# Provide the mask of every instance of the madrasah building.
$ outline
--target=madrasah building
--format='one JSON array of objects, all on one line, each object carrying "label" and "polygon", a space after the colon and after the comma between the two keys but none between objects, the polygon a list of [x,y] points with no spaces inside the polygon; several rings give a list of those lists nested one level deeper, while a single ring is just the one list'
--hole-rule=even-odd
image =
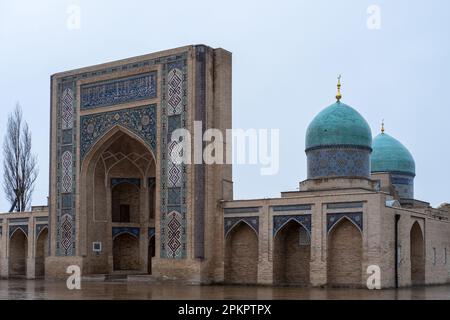
[{"label": "madrasah building", "polygon": [[383,130],[374,138],[367,122],[358,111],[344,103],[339,90],[334,103],[320,112],[311,122],[306,132],[307,180],[299,182],[299,190],[281,193],[279,198],[243,200],[233,200],[232,165],[175,164],[169,155],[176,146],[169,137],[173,131],[182,127],[192,132],[194,121],[202,121],[204,131],[212,127],[224,131],[232,128],[231,83],[231,52],[202,45],[194,45],[55,74],[51,78],[50,185],[48,207],[35,207],[31,212],[0,214],[0,274],[3,278],[20,276],[28,278],[65,278],[67,266],[78,265],[84,277],[149,277],[175,279],[203,284],[218,283],[240,284],[366,287],[368,266],[379,266],[382,288],[448,283],[450,278],[450,205],[433,208],[428,203],[414,198],[415,161],[406,147]]}]

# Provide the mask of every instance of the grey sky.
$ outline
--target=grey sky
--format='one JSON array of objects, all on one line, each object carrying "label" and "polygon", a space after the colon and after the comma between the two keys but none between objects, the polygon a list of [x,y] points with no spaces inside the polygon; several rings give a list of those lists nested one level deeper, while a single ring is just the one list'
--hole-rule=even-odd
[{"label": "grey sky", "polygon": [[[233,125],[238,128],[280,128],[281,147],[280,172],[274,176],[261,176],[257,166],[234,166],[235,198],[271,197],[278,196],[280,191],[295,190],[299,181],[306,178],[306,160],[304,152],[304,136],[308,124],[320,110],[334,102],[336,75],[343,74],[342,101],[357,109],[370,124],[374,135],[379,133],[381,118],[385,119],[387,132],[401,141],[409,148],[416,160],[416,197],[436,205],[450,200],[449,96],[450,74],[450,2],[446,0],[418,0],[274,1],[229,1],[196,0],[164,1],[61,0],[45,1],[0,0],[0,135],[4,135],[7,115],[19,100],[33,132],[34,148],[39,157],[40,173],[32,204],[45,204],[48,190],[49,75],[57,72],[191,44],[204,44],[227,49],[233,53]],[[81,29],[72,31],[67,28],[67,7],[74,4],[81,8]],[[367,8],[374,4],[381,8],[381,30],[367,29]],[[2,193],[0,200],[0,211],[9,209]]]}]

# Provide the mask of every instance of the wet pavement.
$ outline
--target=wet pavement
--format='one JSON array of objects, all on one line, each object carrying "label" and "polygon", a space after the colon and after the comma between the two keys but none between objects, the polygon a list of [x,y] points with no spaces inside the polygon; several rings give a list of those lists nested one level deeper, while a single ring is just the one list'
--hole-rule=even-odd
[{"label": "wet pavement", "polygon": [[287,287],[237,286],[200,286],[171,283],[128,282],[124,281],[94,282],[82,282],[80,290],[68,290],[64,281],[24,280],[18,279],[16,280],[0,280],[0,299],[59,299],[63,300],[74,299],[78,300],[125,299],[152,299],[156,300],[201,299],[217,300],[228,299],[247,299],[252,300],[261,299],[265,300],[278,299],[298,299],[302,300],[335,299],[390,299],[408,300],[412,299],[450,300],[450,285],[409,288],[394,290],[384,290],[372,291],[360,289],[332,289]]}]

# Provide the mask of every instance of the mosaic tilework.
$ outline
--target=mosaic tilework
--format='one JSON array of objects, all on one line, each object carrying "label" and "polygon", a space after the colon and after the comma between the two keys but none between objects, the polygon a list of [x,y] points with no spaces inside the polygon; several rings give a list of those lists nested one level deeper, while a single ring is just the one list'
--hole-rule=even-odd
[{"label": "mosaic tilework", "polygon": [[72,152],[70,151],[65,151],[62,156],[61,160],[62,170],[62,192],[67,193],[68,193],[72,192],[72,188],[73,184],[72,183],[73,179],[72,174],[73,176],[72,167]]},{"label": "mosaic tilework", "polygon": [[128,234],[129,234],[137,238],[139,238],[140,232],[140,228],[136,227],[112,227],[112,238],[114,239],[118,236],[125,233]]},{"label": "mosaic tilework", "polygon": [[282,215],[278,216],[278,215],[273,217],[273,233],[274,237],[275,237],[279,230],[283,228],[288,222],[292,220],[297,222],[301,225],[307,230],[310,235],[311,231],[311,214],[307,214],[303,215]]},{"label": "mosaic tilework", "polygon": [[187,210],[186,205],[186,168],[184,164],[174,163],[171,157],[174,153],[180,151],[178,143],[171,141],[171,135],[174,130],[184,127],[187,115],[186,108],[187,100],[187,56],[184,54],[164,64],[162,70],[162,90],[161,119],[162,125],[160,142],[161,140],[161,188],[160,193],[161,202],[160,211],[161,215],[160,228],[160,246],[161,258],[168,258],[181,259],[186,257],[186,230],[187,226],[186,215]]},{"label": "mosaic tilework", "polygon": [[81,124],[80,125],[81,142],[80,151],[81,159],[83,159],[95,143],[106,133],[112,128],[117,125],[122,126],[142,138],[144,142],[150,146],[151,149],[155,154],[156,150],[156,105],[151,105],[149,106],[125,109],[117,111],[100,113],[90,115],[82,116],[80,120]]},{"label": "mosaic tilework", "polygon": [[73,107],[74,97],[73,92],[70,88],[66,88],[68,89],[65,89],[62,95],[61,107],[62,109],[61,113],[62,125],[62,129],[72,129],[73,125]]},{"label": "mosaic tilework", "polygon": [[401,199],[414,199],[414,177],[406,175],[396,174],[392,174],[391,177],[391,183]]},{"label": "mosaic tilework", "polygon": [[[95,83],[81,87],[88,96],[80,94],[84,100],[82,109],[90,109],[118,103],[122,103],[155,97],[160,97],[161,129],[161,145],[157,147],[161,152],[161,162],[160,166],[161,178],[161,212],[161,240],[161,257],[173,257],[172,253],[166,250],[168,240],[167,233],[169,212],[175,211],[181,213],[181,234],[180,238],[181,248],[181,259],[186,256],[186,175],[186,169],[182,166],[181,179],[178,183],[181,194],[179,198],[181,203],[174,205],[168,205],[167,198],[168,194],[167,169],[168,150],[167,139],[171,131],[167,128],[174,129],[184,127],[187,115],[186,109],[187,101],[187,52],[184,53],[124,64],[119,67],[109,67],[68,76],[58,80],[56,117],[59,121],[62,117],[62,102],[63,92],[67,89],[71,90],[73,97],[77,97],[77,89],[75,85],[77,81],[114,73],[118,71],[131,71],[154,66],[161,66],[161,93],[157,94],[157,77],[156,72],[147,79],[138,79],[141,75],[136,78],[129,78]],[[73,129],[67,129],[63,130],[61,125],[55,124],[57,132],[57,141],[56,150],[58,162],[52,165],[58,165],[57,176],[53,178],[57,185],[55,196],[57,200],[56,210],[56,255],[75,255],[75,229],[76,215],[75,204],[77,188],[74,182],[72,193],[62,193],[62,175],[61,156],[64,151],[72,150],[73,174],[73,179],[75,183],[80,162],[77,158],[76,147],[81,139]],[[121,89],[119,84],[115,87],[110,85],[122,80],[131,80],[136,87],[147,88],[142,91],[127,91],[130,87]],[[67,225],[68,218],[62,219],[64,215],[69,215],[71,224],[71,237],[63,242],[66,244],[71,242],[71,246],[62,246],[63,234],[69,236],[68,232],[63,233],[62,224]],[[131,130],[136,128],[135,134],[141,134],[139,126],[148,126],[152,117],[141,117],[141,123],[135,121]],[[168,116],[168,78],[169,73],[171,82],[170,105],[176,114]],[[156,152],[156,137],[152,139],[145,135],[144,139]],[[73,123],[71,127],[75,128],[78,119],[74,100],[73,105]],[[83,128],[80,122],[80,129],[92,134],[97,130],[102,130],[92,126]],[[176,98],[180,98],[179,81],[180,71],[182,76],[181,93],[181,110]],[[90,93],[88,88],[94,88]],[[104,88],[107,92],[101,93]]]},{"label": "mosaic tilework", "polygon": [[233,229],[234,226],[241,222],[247,223],[256,233],[257,234],[259,234],[259,217],[234,217],[230,218],[224,218],[224,229],[225,237],[227,236],[229,232]]},{"label": "mosaic tilework", "polygon": [[348,148],[344,149],[334,148],[326,149],[315,149],[307,152],[307,157],[308,179],[311,179],[327,177],[370,177],[370,151],[365,149],[352,149]]},{"label": "mosaic tilework", "polygon": [[146,74],[133,76],[118,80],[110,80],[81,86],[81,101],[80,106],[82,110],[90,109],[103,106],[109,106],[117,104],[131,102],[145,99],[156,98],[157,89],[156,71]]},{"label": "mosaic tilework", "polygon": [[57,118],[60,122],[57,132],[57,164],[56,227],[56,256],[69,256],[75,254],[75,206],[73,200],[73,195],[77,191],[74,184],[75,178],[75,156],[76,148],[73,142],[75,139],[75,134],[73,128],[75,127],[76,111],[75,105],[76,87],[74,82],[70,81],[62,81],[58,83],[59,97],[57,111]]},{"label": "mosaic tilework", "polygon": [[[11,238],[18,229],[22,230],[27,237],[28,235],[28,225],[10,225],[9,228],[9,238]],[[20,232],[19,230],[18,232]]]},{"label": "mosaic tilework", "polygon": [[41,231],[43,231],[46,227],[48,230],[48,225],[46,224],[36,224],[35,227],[35,238],[37,239],[41,233]]},{"label": "mosaic tilework", "polygon": [[356,213],[331,213],[327,214],[327,232],[331,232],[330,231],[335,224],[339,222],[342,218],[346,218],[353,222],[362,232],[363,228],[363,214],[360,212]]}]

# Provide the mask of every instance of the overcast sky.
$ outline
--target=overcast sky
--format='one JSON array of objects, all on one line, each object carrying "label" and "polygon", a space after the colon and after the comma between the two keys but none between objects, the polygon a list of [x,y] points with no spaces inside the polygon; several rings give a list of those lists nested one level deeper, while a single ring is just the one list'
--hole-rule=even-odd
[{"label": "overcast sky", "polygon": [[[381,118],[385,119],[387,132],[404,143],[416,159],[415,198],[431,202],[434,206],[450,200],[449,96],[450,92],[450,0],[400,0],[280,1],[245,0],[233,1],[194,0],[166,1],[61,0],[45,1],[0,0],[0,136],[4,136],[7,116],[17,101],[21,104],[33,134],[34,150],[38,155],[40,171],[33,200],[34,205],[45,204],[48,191],[48,178],[50,77],[53,73],[191,44],[203,44],[227,49],[233,53],[233,125],[237,128],[280,128],[281,147],[279,175],[261,177],[259,166],[234,166],[234,182],[235,198],[276,197],[281,191],[296,190],[298,182],[306,178],[306,159],[304,151],[304,138],[307,125],[320,110],[334,102],[336,75],[343,74],[342,101],[357,109],[368,121],[374,135],[379,134]],[[372,29],[378,24],[366,24],[371,15],[366,12],[371,5],[376,5],[381,11],[380,29]],[[74,5],[81,10],[80,29],[68,22],[68,8]],[[0,210],[8,210],[10,206],[0,193]]]}]

